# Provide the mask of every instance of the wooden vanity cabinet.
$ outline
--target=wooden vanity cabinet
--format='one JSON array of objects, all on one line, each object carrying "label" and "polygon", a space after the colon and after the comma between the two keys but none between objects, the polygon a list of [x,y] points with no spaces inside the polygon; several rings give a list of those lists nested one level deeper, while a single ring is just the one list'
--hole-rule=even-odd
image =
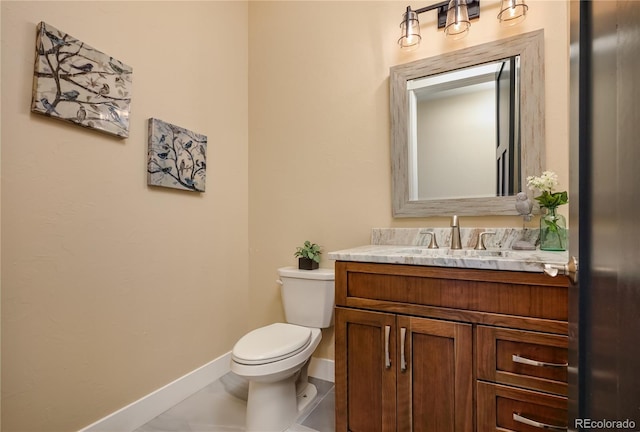
[{"label": "wooden vanity cabinet", "polygon": [[336,265],[336,313],[335,317],[336,351],[336,431],[367,432],[416,432],[529,431],[533,426],[522,423],[522,418],[542,424],[566,425],[567,293],[567,281],[534,273],[350,262],[338,261]]}]

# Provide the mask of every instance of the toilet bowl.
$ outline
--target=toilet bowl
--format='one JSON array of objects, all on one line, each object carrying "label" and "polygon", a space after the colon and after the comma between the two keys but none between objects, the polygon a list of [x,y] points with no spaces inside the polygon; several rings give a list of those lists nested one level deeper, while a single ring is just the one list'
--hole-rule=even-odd
[{"label": "toilet bowl", "polygon": [[[247,404],[246,431],[283,431],[292,424],[298,414],[317,394],[315,387],[306,380],[306,369],[309,361],[321,338],[321,329],[311,329],[291,324],[277,323],[250,332],[237,343],[232,356],[232,372],[249,379],[249,390]],[[254,349],[250,346],[254,341],[258,347],[264,347],[266,341],[276,333],[280,333],[287,336],[280,336],[278,343],[269,348],[266,355],[264,350]],[[299,330],[307,330],[306,334]]]},{"label": "toilet bowl", "polygon": [[307,371],[311,357],[321,340],[321,328],[329,327],[332,323],[334,299],[333,269],[301,270],[290,268],[279,269],[283,301],[287,323],[275,323],[253,330],[241,338],[235,345],[232,352],[231,371],[249,380],[246,421],[246,432],[281,432],[291,426],[300,412],[315,398],[317,391],[314,385],[308,382]]}]

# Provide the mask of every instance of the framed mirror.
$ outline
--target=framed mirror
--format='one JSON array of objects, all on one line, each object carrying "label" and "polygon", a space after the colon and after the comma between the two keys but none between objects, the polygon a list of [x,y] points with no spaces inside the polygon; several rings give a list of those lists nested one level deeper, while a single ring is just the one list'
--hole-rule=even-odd
[{"label": "framed mirror", "polygon": [[392,200],[394,217],[417,217],[461,215],[515,215],[515,193],[526,189],[526,176],[541,174],[544,161],[544,79],[543,30],[532,32],[392,67],[390,73],[390,99],[392,142]]}]

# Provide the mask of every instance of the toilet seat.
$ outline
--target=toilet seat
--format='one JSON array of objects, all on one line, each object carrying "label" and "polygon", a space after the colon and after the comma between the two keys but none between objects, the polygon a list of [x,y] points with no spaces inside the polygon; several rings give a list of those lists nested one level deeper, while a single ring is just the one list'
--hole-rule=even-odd
[{"label": "toilet seat", "polygon": [[293,356],[299,353],[308,347],[311,342],[312,336],[311,328],[291,324],[281,323],[276,323],[264,327],[253,330],[240,339],[233,348],[232,357],[235,362],[246,365],[261,365],[276,362]]}]

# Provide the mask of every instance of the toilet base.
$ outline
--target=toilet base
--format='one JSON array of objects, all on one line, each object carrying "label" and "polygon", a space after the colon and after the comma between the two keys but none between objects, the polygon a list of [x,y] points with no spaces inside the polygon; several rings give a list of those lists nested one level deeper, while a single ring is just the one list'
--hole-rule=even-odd
[{"label": "toilet base", "polygon": [[316,386],[312,384],[307,382],[307,384],[305,388],[302,392],[298,394],[297,399],[297,407],[298,413],[302,413],[302,412],[316,397],[318,392]]},{"label": "toilet base", "polygon": [[301,413],[315,400],[318,392],[316,386],[308,381],[307,373],[309,362],[308,360],[300,371],[287,378],[276,381],[263,382],[257,381],[250,381],[247,403],[246,426],[246,432],[281,432],[287,430]]},{"label": "toilet base", "polygon": [[276,362],[257,365],[247,365],[231,360],[231,370],[238,375],[247,379],[249,383],[246,418],[246,432],[283,432],[294,423],[301,410],[308,406],[315,398],[318,390],[313,385],[308,383],[308,371],[311,355],[318,345],[321,339],[321,330],[313,328],[311,332],[311,342],[304,350],[290,357]]},{"label": "toilet base", "polygon": [[247,403],[246,426],[246,432],[281,432],[287,429],[294,421],[298,414],[298,410],[296,392],[296,374],[280,381],[267,383],[255,381],[250,381],[249,386],[249,394]]}]

